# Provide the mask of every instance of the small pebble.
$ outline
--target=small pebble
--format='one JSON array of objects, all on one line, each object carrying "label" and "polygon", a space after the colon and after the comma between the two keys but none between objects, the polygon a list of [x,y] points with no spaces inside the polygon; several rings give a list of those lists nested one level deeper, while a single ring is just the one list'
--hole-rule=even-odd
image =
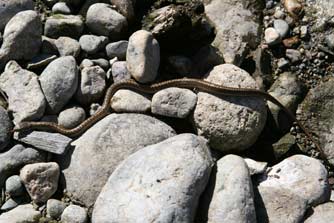
[{"label": "small pebble", "polygon": [[285,0],[284,2],[284,6],[287,11],[290,15],[296,17],[294,16],[298,16],[302,9],[302,5],[296,0]]},{"label": "small pebble", "polygon": [[278,19],[274,20],[274,24],[273,22],[274,27],[283,39],[288,33],[289,31],[289,26],[287,22],[281,19]]},{"label": "small pebble", "polygon": [[278,68],[282,69],[286,68],[289,64],[289,61],[284,58],[280,58],[277,63]]},{"label": "small pebble", "polygon": [[301,26],[300,29],[300,34],[301,38],[305,38],[308,34],[308,27],[306,26]]},{"label": "small pebble", "polygon": [[286,52],[286,57],[293,63],[294,63],[301,60],[301,56],[302,56],[300,52],[298,50],[292,49],[287,49]]},{"label": "small pebble", "polygon": [[48,216],[54,219],[58,219],[62,214],[65,208],[66,208],[66,204],[64,202],[54,199],[49,199],[47,202],[46,212]]},{"label": "small pebble", "polygon": [[280,42],[281,38],[280,35],[277,30],[271,27],[265,30],[265,37],[264,37],[267,44],[270,45],[274,45]]},{"label": "small pebble", "polygon": [[88,222],[88,220],[87,211],[83,208],[79,206],[75,205],[68,205],[70,206],[66,207],[61,216],[61,222],[66,223],[84,223]]}]

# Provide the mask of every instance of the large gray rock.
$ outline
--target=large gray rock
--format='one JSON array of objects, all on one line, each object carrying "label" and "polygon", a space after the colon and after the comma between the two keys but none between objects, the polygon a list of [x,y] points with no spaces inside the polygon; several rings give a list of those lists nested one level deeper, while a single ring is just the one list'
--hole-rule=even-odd
[{"label": "large gray rock", "polygon": [[306,200],[308,205],[314,206],[324,202],[329,201],[330,197],[330,188],[327,177],[328,173],[325,167],[319,160],[302,155],[294,155],[273,166],[271,170],[267,174],[264,181],[259,184],[262,187],[283,189],[287,191],[291,191],[293,193],[297,196],[302,196]]},{"label": "large gray rock", "polygon": [[41,37],[42,33],[42,24],[40,18],[36,12],[31,10],[18,12],[7,24],[4,31],[3,36],[3,42],[0,49],[0,70],[2,70],[6,62],[10,60],[29,60],[33,58],[39,51],[42,41]]},{"label": "large gray rock", "polygon": [[[213,193],[204,193],[205,201],[202,205],[208,206],[207,212],[207,218],[204,222],[219,223],[237,223],[241,222],[248,223],[256,223],[256,217],[254,203],[253,187],[248,168],[243,158],[235,155],[226,155],[217,162],[217,168],[215,173],[213,173],[207,191],[213,191]],[[206,210],[207,207],[200,206],[199,210]]]},{"label": "large gray rock", "polygon": [[146,83],[154,81],[157,75],[158,70],[160,62],[160,50],[159,43],[155,40],[153,36],[150,32],[143,30],[139,30],[134,33],[130,36],[126,56],[127,68],[133,78],[142,83]]},{"label": "large gray rock", "polygon": [[69,37],[60,37],[54,42],[58,50],[60,56],[71,56],[75,57],[79,56],[81,50],[80,45],[78,41]]},{"label": "large gray rock", "polygon": [[81,107],[77,106],[70,106],[68,107],[59,113],[57,120],[59,125],[60,125],[66,128],[73,128],[77,126],[82,122],[85,120],[86,116],[85,110]]},{"label": "large gray rock", "polygon": [[124,33],[127,29],[128,24],[126,18],[113,9],[111,5],[102,3],[97,3],[90,6],[87,12],[86,19],[86,24],[89,30],[94,34],[104,36],[108,36],[110,40],[119,40]]},{"label": "large gray rock", "polygon": [[219,49],[224,58],[225,62],[240,65],[242,62],[249,48],[256,48],[257,44],[259,43],[260,31],[261,30],[256,17],[252,12],[245,7],[250,4],[251,0],[240,1],[232,0],[212,0],[205,7],[205,14],[208,19],[216,29],[216,36],[212,44]]},{"label": "large gray rock", "polygon": [[326,202],[328,203],[321,204],[313,208],[313,212],[311,216],[305,220],[305,223],[328,223],[334,220],[334,203],[332,202]]},{"label": "large gray rock", "polygon": [[0,215],[0,222],[3,223],[34,223],[38,222],[39,218],[41,217],[41,213],[39,211],[35,210],[32,204],[24,204],[26,205],[21,205],[12,210],[7,212]]},{"label": "large gray rock", "polygon": [[110,105],[113,110],[117,112],[125,112],[144,113],[150,111],[151,107],[151,101],[148,96],[126,89],[119,89],[113,96],[110,102]]},{"label": "large gray rock", "polygon": [[41,86],[48,104],[48,112],[52,114],[58,113],[76,92],[78,84],[78,70],[76,62],[74,57],[70,56],[66,56],[57,59],[51,62],[44,70],[40,76],[39,81],[40,79]]},{"label": "large gray rock", "polygon": [[1,7],[0,8],[0,13],[1,17],[0,24],[0,31],[2,31],[9,20],[19,12],[22,11],[29,10],[33,10],[34,6],[34,4],[32,0],[1,0],[0,3]]},{"label": "large gray rock", "polygon": [[14,123],[19,123],[22,121],[29,121],[36,120],[40,119],[43,115],[46,107],[46,101],[44,96],[40,85],[38,81],[38,76],[32,72],[21,68],[15,61],[11,61],[6,64],[5,72],[1,74],[0,79],[0,88],[5,91],[8,97],[9,104],[8,111],[12,112],[14,119]]},{"label": "large gray rock", "polygon": [[111,69],[112,79],[114,83],[117,83],[122,81],[131,79],[131,76],[127,69],[127,66],[125,61],[117,61],[113,63]]},{"label": "large gray rock", "polygon": [[189,89],[184,89],[173,87],[171,88],[164,89],[154,94],[152,98],[152,102],[151,109],[153,114],[157,114],[170,117],[181,118],[186,118],[194,108],[196,104],[197,100],[197,95]]},{"label": "large gray rock", "polygon": [[55,38],[57,38],[63,36],[67,36],[75,39],[79,38],[83,31],[84,27],[84,25],[83,20],[81,16],[57,14],[47,18],[45,23],[44,30],[44,35],[48,37]]},{"label": "large gray rock", "polygon": [[[4,149],[9,143],[10,141],[10,137],[11,133],[12,125],[11,121],[7,112],[4,108],[0,106],[0,151]],[[1,85],[0,87],[1,89]]]},{"label": "large gray rock", "polygon": [[1,188],[4,184],[6,179],[14,173],[16,172],[22,167],[27,164],[45,161],[46,157],[46,153],[30,148],[25,148],[25,147],[21,145],[17,145],[13,147],[8,151],[0,154],[0,186]]},{"label": "large gray rock", "polygon": [[87,53],[90,54],[94,54],[103,49],[108,42],[108,38],[104,36],[88,35],[84,35],[80,37],[79,42],[82,50]]},{"label": "large gray rock", "polygon": [[120,163],[131,154],[148,145],[154,144],[159,142],[176,134],[173,129],[164,123],[154,118],[145,115],[137,114],[111,114],[96,124],[92,127],[78,139],[72,143],[75,147],[71,155],[66,155],[59,160],[60,165],[63,170],[67,191],[71,193],[76,199],[80,200],[88,207],[92,207],[100,191],[110,175]]},{"label": "large gray rock", "polygon": [[135,153],[121,163],[118,167],[112,174],[100,194],[95,204],[92,217],[92,223],[113,222],[191,222],[193,221],[199,197],[204,189],[209,178],[213,161],[208,146],[203,138],[190,134],[181,134],[154,145],[146,147]]},{"label": "large gray rock", "polygon": [[53,162],[49,162],[47,163],[37,163],[25,165],[20,172],[20,176],[25,187],[31,198],[34,202],[39,203],[46,202],[56,191],[58,187],[58,181],[60,173],[59,167],[57,163]]},{"label": "large gray rock", "polygon": [[[265,124],[267,111],[264,100],[261,98],[251,98],[243,96],[242,97],[224,96],[214,95],[199,91],[198,96],[197,104],[194,111],[193,117],[195,126],[199,135],[206,137],[209,141],[210,145],[214,148],[225,152],[230,151],[241,151],[246,149],[252,145],[260,134]],[[215,67],[207,76],[204,80],[217,84],[228,87],[257,88],[255,80],[245,71],[231,64],[224,64]]]}]

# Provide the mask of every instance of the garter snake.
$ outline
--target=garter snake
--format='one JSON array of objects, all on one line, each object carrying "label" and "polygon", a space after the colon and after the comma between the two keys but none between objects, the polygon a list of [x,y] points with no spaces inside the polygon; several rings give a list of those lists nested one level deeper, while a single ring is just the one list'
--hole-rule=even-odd
[{"label": "garter snake", "polygon": [[101,108],[93,115],[76,127],[71,129],[67,129],[57,124],[49,122],[23,122],[14,128],[12,132],[28,129],[45,129],[57,132],[72,137],[78,136],[98,121],[100,120],[110,113],[110,102],[115,92],[121,89],[130,89],[149,94],[153,94],[163,89],[171,87],[187,88],[192,90],[195,89],[217,95],[248,97],[259,97],[271,102],[279,107],[288,115],[291,120],[297,124],[304,133],[308,139],[312,141],[320,154],[322,159],[327,160],[325,154],[319,145],[313,140],[312,136],[299,120],[297,120],[293,113],[275,98],[266,92],[257,89],[245,88],[239,88],[227,87],[212,83],[204,80],[188,78],[183,78],[181,79],[173,79],[150,85],[140,84],[132,80],[123,81],[110,86],[107,91]]}]

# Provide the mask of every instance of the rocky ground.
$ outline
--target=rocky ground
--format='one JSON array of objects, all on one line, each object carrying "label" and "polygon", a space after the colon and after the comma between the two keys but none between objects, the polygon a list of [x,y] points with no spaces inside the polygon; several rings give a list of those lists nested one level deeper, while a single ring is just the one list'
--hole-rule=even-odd
[{"label": "rocky ground", "polygon": [[[0,223],[30,223],[53,222],[73,223],[142,222],[280,222],[285,223],[308,222],[326,223],[334,220],[333,176],[334,156],[334,76],[334,1],[327,0],[121,0],[0,0]],[[151,95],[125,89],[118,90],[110,101],[111,113],[80,135],[72,138],[46,129],[12,133],[13,128],[26,121],[45,121],[55,123],[70,129],[75,127],[94,114],[101,107],[106,90],[111,84],[131,79],[143,84],[148,84],[183,77],[203,79],[223,86],[260,89],[269,93],[295,114],[302,123],[313,135],[314,143],[306,137],[299,126],[292,123],[282,109],[258,97],[221,96],[190,89],[168,88]],[[319,144],[328,160],[321,157],[315,143]]]}]

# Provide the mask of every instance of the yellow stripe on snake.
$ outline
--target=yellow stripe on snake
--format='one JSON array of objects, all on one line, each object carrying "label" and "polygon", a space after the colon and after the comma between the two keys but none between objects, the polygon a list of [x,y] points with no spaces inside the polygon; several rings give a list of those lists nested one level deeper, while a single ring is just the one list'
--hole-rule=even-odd
[{"label": "yellow stripe on snake", "polygon": [[226,87],[202,80],[189,78],[169,80],[149,85],[140,84],[132,80],[129,80],[113,84],[108,88],[101,108],[93,115],[76,127],[71,129],[67,129],[57,124],[49,122],[22,122],[12,130],[15,131],[21,131],[27,129],[45,129],[57,132],[69,136],[78,136],[98,121],[100,120],[110,113],[110,102],[115,92],[121,89],[130,89],[149,94],[153,94],[163,89],[171,87],[187,88],[192,90],[195,89],[217,95],[248,97],[260,97],[273,103],[280,107],[302,130],[308,139],[313,142],[319,152],[322,159],[326,160],[326,157],[323,151],[320,147],[314,140],[308,131],[294,115],[294,114],[275,98],[266,92],[260,90],[247,88],[240,88]]}]

